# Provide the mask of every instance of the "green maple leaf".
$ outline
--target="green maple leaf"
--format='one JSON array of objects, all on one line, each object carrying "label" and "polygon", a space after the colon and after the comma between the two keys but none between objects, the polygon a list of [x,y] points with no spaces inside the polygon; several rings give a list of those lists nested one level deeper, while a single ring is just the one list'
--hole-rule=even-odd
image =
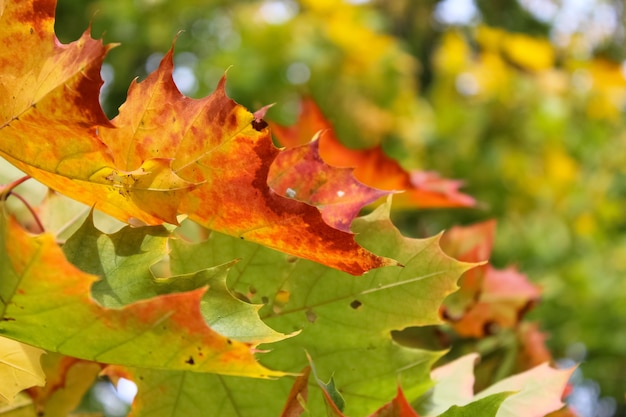
[{"label": "green maple leaf", "polygon": [[[393,341],[391,331],[407,327],[440,323],[438,310],[444,298],[455,289],[458,277],[471,266],[451,259],[440,250],[437,238],[419,240],[403,237],[389,220],[387,204],[365,218],[356,220],[353,229],[357,234],[359,243],[373,252],[400,260],[406,267],[389,267],[375,270],[361,277],[355,277],[309,261],[296,259],[260,246],[215,233],[203,244],[191,245],[178,241],[172,242],[171,262],[173,273],[187,273],[238,258],[242,259],[230,270],[229,285],[239,293],[248,295],[252,302],[265,302],[260,314],[271,327],[287,333],[301,331],[297,336],[266,346],[271,350],[260,358],[265,365],[288,372],[299,372],[307,363],[306,350],[315,362],[320,378],[327,380],[333,375],[337,389],[346,400],[346,414],[352,416],[367,415],[392,399],[400,380],[408,399],[415,398],[430,388],[429,368],[443,353],[406,348]],[[186,373],[159,374],[154,371],[136,369],[131,372],[140,389],[133,416],[153,415],[157,407],[177,416],[200,410],[214,415],[227,416],[279,415],[293,383],[291,378],[265,381]],[[309,402],[309,411],[317,416],[325,409],[318,391]],[[156,387],[180,398],[175,404],[169,396],[155,395]]]}]

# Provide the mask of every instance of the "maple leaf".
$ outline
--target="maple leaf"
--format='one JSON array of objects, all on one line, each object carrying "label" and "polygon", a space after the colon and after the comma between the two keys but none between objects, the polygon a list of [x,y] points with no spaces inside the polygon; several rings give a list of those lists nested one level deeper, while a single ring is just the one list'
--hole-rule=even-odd
[{"label": "maple leaf", "polygon": [[[172,76],[172,50],[163,59],[159,68],[141,83],[131,86],[127,103],[120,108],[120,114],[113,122],[122,128],[102,130],[102,140],[113,148],[127,142],[122,140],[132,133],[133,141],[125,148],[113,152],[117,155],[132,155],[134,163],[127,169],[136,169],[139,161],[169,155],[173,157],[172,168],[175,175],[198,185],[181,199],[179,211],[188,214],[191,219],[211,229],[252,241],[298,256],[304,257],[358,275],[374,267],[396,264],[392,260],[379,257],[363,249],[355,242],[352,234],[340,231],[326,224],[316,208],[278,195],[267,186],[268,172],[279,151],[271,141],[269,129],[261,127],[262,112],[253,114],[226,96],[224,77],[220,82],[215,92],[204,99],[194,100],[182,96],[176,88]],[[152,108],[152,100],[170,103],[160,108],[158,115]],[[172,123],[171,132],[160,128],[166,122]]]},{"label": "maple leaf", "polygon": [[[214,93],[203,99],[197,100],[182,96],[172,80],[172,49],[166,54],[158,69],[140,83],[131,84],[128,99],[113,122],[105,117],[98,103],[98,91],[102,83],[99,72],[103,57],[110,48],[92,39],[87,32],[76,42],[64,46],[56,39],[53,29],[55,1],[37,5],[32,1],[8,1],[3,8],[0,42],[8,46],[0,51],[0,92],[0,154],[23,171],[54,189],[126,222],[154,225],[166,222],[177,224],[177,214],[183,214],[209,228],[253,241],[359,275],[373,268],[397,263],[393,260],[381,258],[361,248],[354,240],[353,235],[328,226],[315,208],[277,195],[266,184],[269,167],[280,151],[273,146],[261,113],[253,114],[227,97],[223,78]],[[16,47],[29,49],[31,59],[23,61],[14,59]]]},{"label": "maple leaf", "polygon": [[[0,155],[23,171],[47,185],[71,197],[96,207],[118,218],[126,220],[133,216],[143,223],[154,224],[164,218],[175,223],[169,194],[178,188],[190,186],[181,182],[166,185],[158,197],[159,208],[168,215],[158,215],[140,200],[133,200],[124,195],[124,182],[132,181],[133,176],[116,168],[110,151],[97,136],[98,129],[110,125],[100,106],[98,98],[101,85],[100,68],[105,55],[111,47],[91,38],[86,31],[78,41],[65,45],[61,44],[54,34],[54,18],[55,2],[5,1],[0,19],[0,69]],[[26,50],[29,54],[19,53]]]},{"label": "maple leaf", "polygon": [[109,363],[243,375],[262,377],[284,375],[259,365],[254,356],[254,345],[232,340],[213,331],[206,324],[201,313],[200,304],[206,288],[181,293],[167,294],[134,303],[119,309],[105,309],[90,298],[90,287],[98,278],[83,272],[68,262],[50,234],[44,234],[33,237],[24,231],[13,219],[2,216],[0,220],[0,272],[4,278],[0,284],[0,330],[5,336],[49,350],[80,358]]},{"label": "maple leaf", "polygon": [[366,186],[354,178],[352,174],[353,169],[347,168],[336,168],[324,163],[319,154],[319,132],[309,144],[287,149],[278,155],[271,167],[268,176],[268,185],[277,193],[284,196],[308,203],[319,208],[326,223],[340,230],[349,232],[351,223],[364,206],[377,200],[382,196],[390,194],[390,191],[379,190]]},{"label": "maple leaf", "polygon": [[332,126],[325,118],[312,99],[304,99],[301,103],[301,113],[295,125],[287,127],[272,123],[270,125],[276,138],[283,146],[294,147],[306,144],[321,130],[319,150],[322,159],[331,166],[354,168],[354,177],[364,184],[378,189],[392,191],[405,191],[394,198],[394,208],[470,207],[475,204],[474,199],[457,191],[463,183],[440,178],[437,173],[420,171],[406,171],[399,163],[388,156],[380,146],[362,150],[347,149],[333,133]]},{"label": "maple leaf", "polygon": [[540,297],[540,290],[534,285],[528,281],[525,275],[518,272],[515,268],[511,267],[504,270],[497,270],[489,265],[484,277],[483,287],[477,303],[471,307],[461,319],[451,323],[455,330],[460,335],[472,337],[482,337],[487,334],[495,332],[501,329],[515,327],[524,315]]},{"label": "maple leaf", "polygon": [[[383,205],[365,218],[357,218],[353,225],[359,243],[368,249],[399,260],[406,266],[401,269],[391,267],[374,270],[362,277],[356,277],[247,242],[213,232],[205,243],[193,244],[178,240],[171,241],[170,261],[178,274],[222,264],[233,259],[242,259],[230,269],[228,283],[233,290],[254,302],[266,304],[259,313],[268,325],[284,333],[300,331],[298,335],[269,345],[272,350],[259,357],[265,366],[290,372],[299,372],[307,363],[304,350],[308,351],[315,361],[319,375],[327,379],[333,373],[337,388],[346,400],[346,414],[356,416],[370,414],[395,396],[398,380],[402,382],[407,398],[411,399],[423,393],[431,386],[428,378],[430,367],[443,353],[408,348],[395,343],[390,331],[407,327],[442,323],[437,311],[444,298],[457,287],[455,283],[461,273],[473,265],[458,262],[446,256],[438,247],[438,237],[421,240],[404,238],[389,220],[389,205]],[[132,369],[133,380],[139,385],[139,391],[133,413],[137,416],[149,415],[152,408],[161,407],[171,413],[193,414],[202,410],[223,416],[279,415],[294,381],[287,377],[274,381],[235,380],[228,377]],[[323,414],[323,401],[317,392],[309,392],[308,411],[314,415]],[[161,388],[180,398],[194,398],[194,401],[175,402],[156,393],[156,380]],[[250,391],[265,399],[262,404],[250,397]],[[199,397],[195,397],[200,386],[204,387]]]},{"label": "maple leaf", "polygon": [[551,412],[559,409],[563,406],[562,395],[569,379],[576,367],[568,369],[553,369],[545,363],[525,372],[504,379],[477,394],[473,393],[474,380],[472,370],[478,354],[469,354],[432,371],[432,376],[436,383],[429,403],[423,404],[428,411],[423,414],[427,416],[437,416],[442,411],[453,405],[461,406],[502,393],[507,393],[507,397],[497,411],[495,417],[514,417],[522,415],[530,417],[542,417]]},{"label": "maple leaf", "polygon": [[[482,337],[503,328],[516,327],[525,312],[540,298],[540,289],[528,281],[527,277],[512,267],[500,271],[487,263],[464,274],[460,282],[460,291],[451,295],[446,301],[443,311],[444,316],[450,321],[456,332],[463,336],[474,337]],[[492,250],[496,224],[493,220],[468,226],[460,226],[452,228],[443,235],[442,248],[449,254],[460,260],[474,262],[488,259]]]},{"label": "maple leaf", "polygon": [[0,401],[8,403],[12,403],[16,394],[21,391],[32,386],[45,384],[45,376],[40,364],[40,357],[45,351],[4,337],[0,337]]}]

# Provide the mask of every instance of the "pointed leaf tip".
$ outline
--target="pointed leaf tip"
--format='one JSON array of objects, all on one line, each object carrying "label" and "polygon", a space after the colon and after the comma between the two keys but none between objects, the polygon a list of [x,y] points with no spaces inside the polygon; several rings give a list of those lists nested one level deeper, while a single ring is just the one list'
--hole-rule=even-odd
[{"label": "pointed leaf tip", "polygon": [[285,197],[294,199],[319,208],[325,222],[331,226],[345,232],[350,232],[350,225],[354,219],[365,206],[392,192],[369,187],[358,180],[354,177],[352,168],[340,168],[330,165],[324,161],[319,152],[320,140],[315,138],[307,144],[282,150],[272,164],[268,176],[267,183],[275,192]]}]

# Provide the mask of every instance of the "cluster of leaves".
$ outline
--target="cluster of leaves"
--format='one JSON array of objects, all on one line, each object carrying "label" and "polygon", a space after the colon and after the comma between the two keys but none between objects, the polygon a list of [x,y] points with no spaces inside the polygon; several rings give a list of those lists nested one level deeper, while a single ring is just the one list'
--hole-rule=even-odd
[{"label": "cluster of leaves", "polygon": [[[125,98],[130,76],[151,71],[180,29],[185,31],[177,40],[176,68],[191,69],[196,75],[190,94],[204,95],[211,91],[230,65],[228,93],[251,109],[276,101],[269,115],[280,123],[291,124],[298,113],[301,92],[308,92],[331,120],[340,139],[352,147],[370,147],[379,144],[405,167],[439,171],[444,177],[461,178],[479,203],[474,210],[393,211],[394,221],[405,234],[419,237],[428,236],[455,225],[498,219],[492,262],[501,268],[513,261],[542,287],[542,302],[531,313],[551,335],[547,342],[556,356],[582,361],[581,370],[600,384],[602,391],[621,403],[626,387],[623,347],[626,339],[625,250],[623,208],[626,203],[623,110],[626,87],[619,59],[614,61],[588,45],[589,35],[597,42],[597,32],[572,34],[569,38],[545,36],[551,28],[544,21],[539,32],[529,21],[528,2],[512,2],[503,8],[492,2],[477,2],[482,18],[454,28],[433,23],[433,11],[442,1],[345,2],[329,1],[268,1],[180,0],[176,2],[108,0],[60,0],[57,30],[61,39],[75,39],[92,19],[94,32],[125,45],[107,56],[106,74],[116,73],[104,106],[110,115]],[[291,68],[309,69],[310,79],[292,83]],[[279,19],[268,17],[269,6],[286,6]],[[579,20],[593,24],[591,13],[600,12],[606,4],[587,10],[588,16]],[[622,46],[619,38],[606,40]]]},{"label": "cluster of leaves", "polygon": [[[619,64],[600,57],[583,56],[575,43],[565,50],[556,48],[545,40],[480,26],[469,32],[451,31],[444,34],[433,58],[436,76],[428,94],[435,111],[439,133],[426,155],[444,174],[465,178],[478,201],[489,202],[489,214],[498,218],[497,244],[494,248],[493,262],[501,266],[514,257],[543,289],[542,302],[535,312],[551,335],[549,343],[556,354],[586,360],[582,367],[584,374],[600,381],[603,392],[621,398],[626,387],[621,376],[626,365],[620,358],[625,335],[621,330],[625,311],[622,255],[624,250],[622,210],[626,200],[622,184],[624,175],[623,108],[626,95],[626,82]],[[434,230],[449,223],[449,217],[421,216],[421,222]],[[455,215],[455,221],[471,222],[485,219],[484,213],[466,211]],[[587,356],[569,350],[571,345],[586,345]]]},{"label": "cluster of leaves", "polygon": [[[474,200],[458,191],[459,184],[426,172],[406,171],[376,146],[362,152],[344,149],[311,103],[295,129],[275,128],[277,138],[289,148],[275,149],[265,117],[267,107],[252,113],[226,96],[224,78],[207,98],[196,100],[181,95],[172,80],[172,51],[165,55],[158,69],[140,83],[133,83],[118,116],[110,121],[99,106],[100,66],[109,48],[86,33],[77,41],[64,46],[54,36],[54,2],[13,1],[0,4],[0,69],[0,153],[4,159],[57,192],[130,224],[109,235],[95,227],[92,213],[67,220],[62,229],[75,231],[63,240],[55,215],[70,203],[51,192],[35,214],[36,224],[26,227],[8,214],[4,203],[21,180],[3,187],[0,223],[0,329],[3,361],[0,393],[8,403],[20,390],[47,380],[45,387],[29,389],[25,412],[40,415],[68,415],[97,374],[132,379],[139,388],[132,415],[282,415],[321,415],[327,403],[329,415],[418,415],[464,416],[479,415],[544,415],[561,407],[563,390],[572,370],[554,370],[544,365],[505,380],[474,396],[472,355],[431,372],[431,367],[446,351],[407,347],[392,337],[394,331],[442,324],[440,308],[462,274],[473,268],[464,293],[446,304],[446,315],[461,304],[472,326],[519,314],[519,299],[492,302],[476,296],[503,295],[496,283],[516,275],[453,259],[442,252],[439,237],[418,240],[404,237],[389,219],[390,199],[365,217],[356,217],[362,207],[391,192],[404,190],[403,204],[452,207],[472,205]],[[308,398],[309,369],[313,371],[318,398]],[[197,242],[189,241],[182,219],[193,231],[207,234]],[[391,174],[382,179],[370,171],[375,167]],[[43,370],[36,365],[44,348]],[[530,289],[522,304],[537,295]],[[333,162],[340,149],[345,156]],[[455,242],[454,230],[446,239]],[[483,260],[482,254],[467,261]]]}]

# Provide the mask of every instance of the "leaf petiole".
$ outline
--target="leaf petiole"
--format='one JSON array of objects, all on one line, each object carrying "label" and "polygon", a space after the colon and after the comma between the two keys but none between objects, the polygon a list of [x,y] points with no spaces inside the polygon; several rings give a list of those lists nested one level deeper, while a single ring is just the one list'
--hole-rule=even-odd
[{"label": "leaf petiole", "polygon": [[22,203],[31,214],[41,233],[45,232],[45,229],[39,217],[33,208],[27,200],[19,194],[14,191],[15,188],[31,178],[31,177],[27,175],[16,180],[6,185],[0,187],[0,201],[6,201],[8,197],[12,195],[22,202]]}]

